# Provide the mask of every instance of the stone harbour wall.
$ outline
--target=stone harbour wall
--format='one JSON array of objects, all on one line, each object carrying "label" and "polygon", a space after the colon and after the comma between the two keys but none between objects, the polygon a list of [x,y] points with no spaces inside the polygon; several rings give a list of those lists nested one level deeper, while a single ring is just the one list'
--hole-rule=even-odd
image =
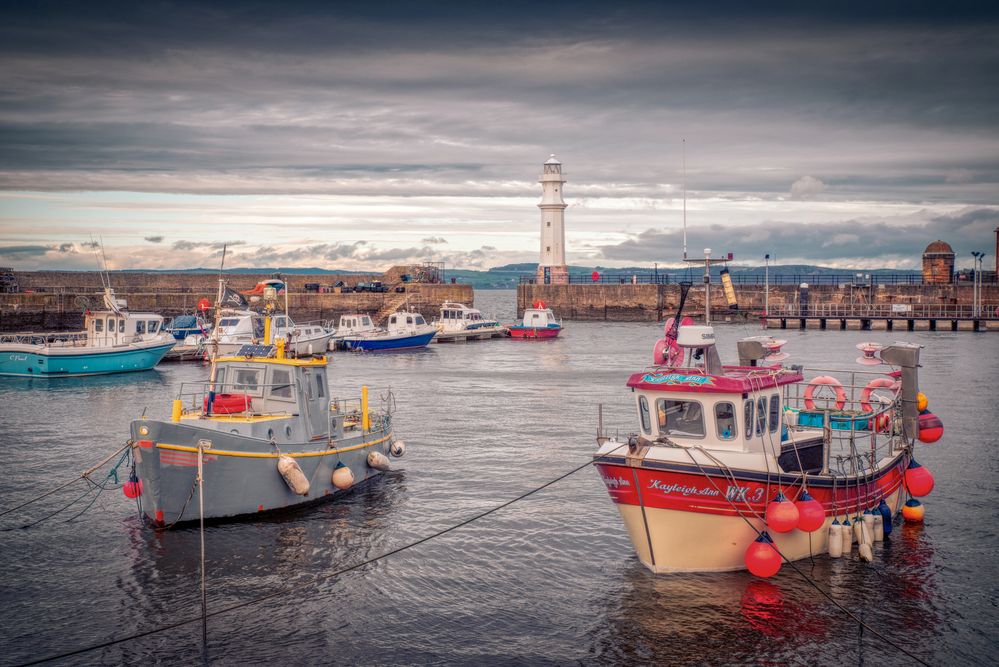
[{"label": "stone harbour wall", "polygon": [[[678,305],[680,289],[676,284],[659,285],[651,284],[592,284],[553,285],[523,284],[517,287],[518,316],[536,300],[542,300],[561,317],[572,320],[637,321],[660,321],[673,315]],[[869,287],[818,285],[809,287],[808,301],[811,306],[865,304],[885,305],[896,304],[931,304],[972,306],[972,284],[948,285],[906,285],[900,284]],[[755,285],[735,285],[739,311],[730,310],[720,283],[711,285],[712,320],[759,319],[764,307],[764,287]],[[801,295],[799,287],[794,285],[778,285],[769,287],[769,304],[771,311],[783,305],[797,306]],[[689,292],[684,313],[702,319],[704,311],[704,291],[702,285],[695,283]],[[994,310],[999,304],[999,285],[982,285],[982,304]]]}]

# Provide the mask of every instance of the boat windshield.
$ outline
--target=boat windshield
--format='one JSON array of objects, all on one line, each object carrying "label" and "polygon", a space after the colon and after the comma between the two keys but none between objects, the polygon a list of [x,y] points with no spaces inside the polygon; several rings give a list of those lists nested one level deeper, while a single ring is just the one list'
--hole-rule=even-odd
[{"label": "boat windshield", "polygon": [[682,400],[658,399],[657,404],[658,420],[660,433],[668,435],[692,437],[704,437],[705,433],[703,413],[701,405],[698,401]]}]

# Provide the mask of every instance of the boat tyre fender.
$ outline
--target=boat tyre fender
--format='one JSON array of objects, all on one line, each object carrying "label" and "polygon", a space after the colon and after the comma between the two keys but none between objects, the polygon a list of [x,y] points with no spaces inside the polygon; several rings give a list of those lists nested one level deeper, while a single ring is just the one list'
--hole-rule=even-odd
[{"label": "boat tyre fender", "polygon": [[868,383],[861,393],[861,407],[866,412],[873,412],[874,410],[870,401],[873,390],[881,388],[897,391],[900,385],[899,382],[885,378],[875,378]]},{"label": "boat tyre fender", "polygon": [[830,376],[818,376],[811,380],[807,386],[804,393],[804,405],[807,410],[815,410],[814,392],[821,386],[829,386],[833,388],[836,398],[836,406],[837,410],[843,410],[846,404],[846,393],[841,384],[838,380]]}]

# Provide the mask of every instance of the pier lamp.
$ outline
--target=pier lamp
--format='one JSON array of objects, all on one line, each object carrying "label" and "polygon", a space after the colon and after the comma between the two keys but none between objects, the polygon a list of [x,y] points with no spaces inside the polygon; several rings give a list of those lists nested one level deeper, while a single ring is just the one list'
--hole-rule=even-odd
[{"label": "pier lamp", "polygon": [[[769,263],[770,255],[768,252],[765,256],[765,284],[764,307],[764,318],[768,317],[768,302],[769,280]],[[766,319],[764,319],[764,329],[767,326]]]},{"label": "pier lamp", "polygon": [[980,278],[982,264],[985,252],[972,251],[974,272],[973,277],[973,300],[972,315],[977,318],[980,314],[980,306],[981,276]]}]

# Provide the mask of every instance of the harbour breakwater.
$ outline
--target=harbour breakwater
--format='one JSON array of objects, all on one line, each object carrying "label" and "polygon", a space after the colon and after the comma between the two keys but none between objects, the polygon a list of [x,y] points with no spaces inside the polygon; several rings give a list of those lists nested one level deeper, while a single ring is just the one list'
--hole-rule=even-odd
[{"label": "harbour breakwater", "polygon": [[[979,305],[976,309],[972,284],[822,285],[814,285],[804,289],[797,285],[773,285],[766,289],[761,285],[734,285],[738,309],[731,309],[721,285],[713,284],[710,291],[712,321],[760,321],[766,304],[770,328],[800,328],[968,330],[999,330],[999,285],[987,284],[980,287]],[[660,321],[673,315],[678,307],[680,288],[678,284],[614,284],[596,283],[560,285],[520,284],[517,291],[518,315],[538,300],[543,301],[561,317],[571,320],[636,321]],[[684,313],[696,319],[704,318],[704,289],[696,283],[688,295]]]},{"label": "harbour breakwater", "polygon": [[[401,282],[400,273],[394,270],[383,274],[362,275],[356,274],[298,274],[284,276],[288,286],[289,311],[297,322],[338,319],[341,314],[366,313],[382,319],[397,309],[410,307],[429,318],[436,318],[443,301],[456,301],[473,306],[475,292],[470,285],[443,283]],[[0,331],[82,329],[84,311],[102,308],[101,281],[98,272],[17,272],[17,280],[23,292],[0,294]],[[213,302],[217,291],[217,274],[197,273],[156,273],[129,272],[110,274],[117,298],[126,299],[129,309],[135,312],[153,312],[169,317],[194,312],[200,300],[206,298]],[[226,274],[227,286],[243,292],[252,289],[259,281],[272,278],[272,274]],[[388,292],[337,292],[331,287],[339,281],[352,285],[378,279],[387,285]],[[326,292],[305,291],[305,285],[317,285]]]}]

